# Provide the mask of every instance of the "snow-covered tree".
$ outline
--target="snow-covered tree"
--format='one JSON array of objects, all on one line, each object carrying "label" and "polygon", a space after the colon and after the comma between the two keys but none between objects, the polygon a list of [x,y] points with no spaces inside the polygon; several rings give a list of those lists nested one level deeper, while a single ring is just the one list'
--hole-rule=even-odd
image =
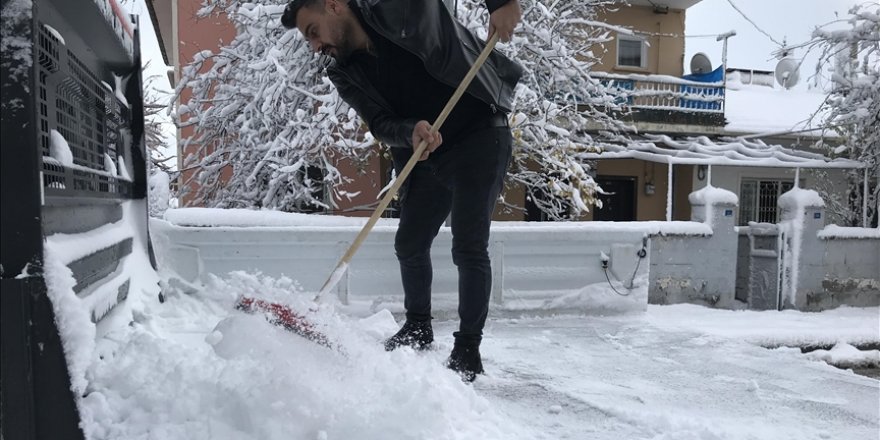
[{"label": "snow-covered tree", "polygon": [[147,151],[149,155],[151,168],[159,169],[168,173],[171,169],[171,161],[177,157],[169,156],[166,152],[169,146],[168,138],[166,129],[170,124],[166,114],[168,106],[168,92],[160,90],[155,84],[157,77],[151,76],[146,79],[143,87],[144,111],[144,135]]},{"label": "snow-covered tree", "polygon": [[[237,29],[237,38],[217,52],[203,51],[185,68],[177,92],[186,87],[192,88],[192,98],[178,109],[179,124],[195,126],[196,134],[183,143],[198,146],[197,153],[185,159],[185,168],[196,167],[201,196],[210,206],[235,207],[263,207],[290,211],[330,207],[334,198],[322,198],[320,189],[327,188],[339,198],[338,185],[350,179],[337,171],[334,165],[339,158],[366,160],[372,150],[373,140],[358,135],[362,122],[339,98],[324,71],[297,30],[286,31],[279,23],[285,0],[240,1],[232,0],[206,0],[200,15],[224,12]],[[594,21],[597,12],[612,0],[561,0],[551,3],[523,0],[524,21],[511,43],[499,45],[501,50],[524,65],[527,71],[516,91],[515,111],[512,117],[516,146],[508,183],[524,185],[529,196],[550,218],[569,218],[584,212],[593,202],[597,187],[579,153],[597,150],[599,143],[584,130],[588,125],[615,132],[623,127],[608,114],[619,110],[619,98],[589,74],[599,55],[600,44],[608,40],[609,31]],[[456,17],[485,39],[487,12],[480,0],[460,0]]]},{"label": "snow-covered tree", "polygon": [[[511,43],[502,46],[503,51],[525,67],[526,72],[517,89],[513,122],[515,140],[514,161],[508,176],[508,183],[524,185],[528,198],[551,219],[573,218],[587,211],[591,205],[599,201],[595,198],[597,185],[590,175],[588,163],[580,159],[580,153],[598,151],[602,144],[587,132],[586,127],[600,127],[607,131],[624,131],[627,127],[610,115],[626,111],[620,105],[619,90],[607,88],[603,83],[589,75],[601,55],[602,45],[610,40],[610,30],[594,19],[602,9],[617,2],[608,0],[559,0],[554,2],[522,1],[523,21]],[[481,0],[462,0],[458,17],[472,30],[486,39],[486,11]]]},{"label": "snow-covered tree", "polygon": [[177,92],[190,87],[193,96],[178,109],[179,126],[195,126],[195,135],[183,141],[183,147],[195,146],[195,152],[184,158],[184,169],[195,168],[200,198],[211,207],[257,207],[289,211],[298,211],[328,208],[332,199],[322,196],[325,187],[339,196],[345,196],[335,188],[350,179],[335,168],[338,158],[367,158],[373,141],[358,136],[359,123],[354,113],[345,107],[324,72],[324,67],[311,52],[297,30],[285,30],[279,22],[286,3],[280,0],[245,2],[225,0],[208,0],[199,14],[225,13],[238,31],[235,39],[216,53],[207,50],[196,54],[191,64],[185,67]]},{"label": "snow-covered tree", "polygon": [[829,209],[850,225],[862,225],[863,197],[867,197],[868,224],[876,224],[880,199],[880,112],[880,6],[873,1],[852,7],[846,20],[847,25],[844,29],[830,30],[826,27],[815,28],[811,41],[805,44],[811,50],[819,50],[820,59],[816,68],[816,77],[821,78],[830,72],[831,90],[824,104],[826,112],[825,126],[841,135],[844,144],[835,149],[833,153],[863,162],[867,165],[870,184],[867,193],[863,190],[864,170],[852,170],[847,172],[848,190],[844,200],[837,199],[827,188],[822,191]]}]

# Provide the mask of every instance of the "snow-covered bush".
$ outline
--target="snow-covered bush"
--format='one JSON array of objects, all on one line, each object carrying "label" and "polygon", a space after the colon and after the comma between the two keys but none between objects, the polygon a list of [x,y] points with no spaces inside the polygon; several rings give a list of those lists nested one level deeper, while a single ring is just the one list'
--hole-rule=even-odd
[{"label": "snow-covered bush", "polygon": [[[199,186],[199,197],[210,207],[258,207],[292,211],[332,207],[334,197],[321,197],[324,187],[337,196],[338,185],[350,180],[334,167],[341,157],[365,162],[373,150],[371,138],[357,135],[362,123],[342,101],[297,29],[286,31],[279,23],[286,0],[241,2],[234,0],[207,0],[199,14],[225,13],[239,32],[232,42],[215,53],[206,50],[196,55],[192,63],[184,69],[177,93],[189,86],[193,96],[177,110],[180,126],[195,126],[195,135],[183,141],[185,145],[197,146],[195,154],[185,158],[184,168],[199,168],[195,178]],[[608,40],[609,30],[595,26],[595,15],[609,0],[561,0],[550,4],[532,0],[521,0],[525,20],[511,43],[501,45],[501,50],[524,65],[527,71],[516,92],[515,111],[512,117],[516,145],[508,183],[524,185],[531,200],[551,218],[573,217],[585,211],[595,200],[596,185],[579,153],[596,150],[598,143],[583,129],[590,123],[613,132],[623,127],[609,116],[610,111],[621,111],[612,92],[588,74],[598,59],[599,44]],[[461,0],[456,17],[485,39],[487,13],[481,0]]]},{"label": "snow-covered bush", "polygon": [[148,180],[148,192],[149,204],[148,209],[150,217],[163,218],[165,211],[170,207],[171,192],[169,175],[161,169],[154,168],[152,174]]}]

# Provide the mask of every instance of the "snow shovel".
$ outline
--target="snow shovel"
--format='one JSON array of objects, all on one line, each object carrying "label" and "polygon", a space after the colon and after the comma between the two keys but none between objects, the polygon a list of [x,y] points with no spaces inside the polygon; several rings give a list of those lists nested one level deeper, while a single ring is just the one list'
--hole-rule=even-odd
[{"label": "snow shovel", "polygon": [[[340,259],[335,268],[313,301],[317,302],[328,292],[336,286],[347,269],[350,261],[413,169],[427,147],[427,142],[423,140],[415,149],[411,158],[406,164],[344,255]],[[322,345],[331,347],[328,338],[316,329],[314,325],[302,314],[296,312],[286,305],[241,296],[234,307],[247,313],[263,313],[272,324],[278,325],[305,338]],[[465,76],[431,127],[430,133],[435,134],[443,124],[499,40],[496,32],[490,38],[486,46]]]}]

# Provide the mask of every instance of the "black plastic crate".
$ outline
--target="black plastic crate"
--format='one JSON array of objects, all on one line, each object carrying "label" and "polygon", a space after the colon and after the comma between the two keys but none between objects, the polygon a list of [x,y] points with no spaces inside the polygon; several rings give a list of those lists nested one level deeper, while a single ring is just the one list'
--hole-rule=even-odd
[{"label": "black plastic crate", "polygon": [[[131,140],[131,136],[123,136],[122,132],[131,128],[131,112],[117,98],[110,84],[104,82],[43,24],[38,21],[35,29],[37,69],[37,136],[44,160],[42,169],[44,191],[47,196],[68,197],[130,198],[133,183],[105,170],[105,154],[109,156],[118,167],[120,156],[130,165],[132,145],[125,145],[125,139]],[[50,156],[50,138],[52,130],[56,130],[67,142],[73,155],[74,166],[65,166]]]}]

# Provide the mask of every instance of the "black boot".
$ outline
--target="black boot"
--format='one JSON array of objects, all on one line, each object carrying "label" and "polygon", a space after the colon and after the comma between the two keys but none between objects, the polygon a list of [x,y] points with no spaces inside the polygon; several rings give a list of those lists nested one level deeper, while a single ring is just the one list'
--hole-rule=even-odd
[{"label": "black boot", "polygon": [[386,340],[384,344],[386,351],[392,351],[401,346],[409,346],[417,350],[423,350],[428,348],[433,341],[433,332],[430,320],[426,321],[415,321],[407,320],[396,334]]},{"label": "black boot", "polygon": [[475,380],[477,374],[482,374],[484,371],[479,350],[479,343],[467,342],[462,342],[456,340],[452,351],[447,361],[446,366],[450,369],[459,373],[464,381],[471,382]]}]

